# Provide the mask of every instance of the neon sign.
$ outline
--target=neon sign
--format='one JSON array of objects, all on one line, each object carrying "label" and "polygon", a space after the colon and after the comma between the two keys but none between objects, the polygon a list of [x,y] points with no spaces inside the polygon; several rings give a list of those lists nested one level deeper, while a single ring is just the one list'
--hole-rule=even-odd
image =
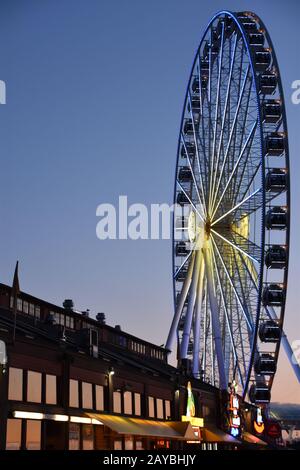
[{"label": "neon sign", "polygon": [[253,426],[255,431],[257,434],[261,434],[264,432],[265,426],[263,421],[262,412],[260,407],[258,407],[257,410],[256,420],[254,420]]}]

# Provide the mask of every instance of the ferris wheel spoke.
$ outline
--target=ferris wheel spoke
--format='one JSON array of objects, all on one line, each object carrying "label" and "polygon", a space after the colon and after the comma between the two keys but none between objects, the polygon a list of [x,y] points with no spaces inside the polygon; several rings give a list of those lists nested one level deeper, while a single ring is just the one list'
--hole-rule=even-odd
[{"label": "ferris wheel spoke", "polygon": [[215,109],[214,126],[213,137],[213,141],[212,152],[210,156],[211,157],[210,178],[210,185],[209,183],[210,190],[210,194],[209,199],[211,198],[211,194],[212,182],[214,171],[214,161],[216,144],[217,134],[218,121],[219,107],[220,95],[221,79],[223,59],[224,34],[224,22],[222,23],[221,42],[221,46],[219,56],[218,75],[217,92]]},{"label": "ferris wheel spoke", "polygon": [[216,262],[214,250],[213,251],[213,258],[215,269],[215,271],[218,283],[222,301],[223,307],[225,313],[226,323],[229,335],[233,353],[236,364],[237,370],[238,368],[238,373],[243,390],[244,388],[244,382],[240,367],[240,358],[238,357],[237,348],[235,344],[234,337],[233,333],[229,316],[227,304],[225,298],[223,286],[221,282],[218,267]]},{"label": "ferris wheel spoke", "polygon": [[220,155],[223,142],[223,136],[225,129],[226,117],[228,106],[229,101],[230,91],[232,80],[232,76],[234,65],[235,58],[238,39],[237,33],[235,35],[233,49],[231,59],[229,76],[228,78],[226,96],[225,101],[222,118],[221,128],[220,132],[219,143],[216,161],[216,165],[215,169],[210,174],[214,173],[213,178],[212,185],[210,185],[209,200],[209,212],[211,209],[211,200],[216,179],[216,174],[218,170]]},{"label": "ferris wheel spoke", "polygon": [[213,226],[218,223],[222,220],[227,217],[232,213],[235,212],[242,206],[252,198],[258,194],[261,193],[261,188],[259,188],[256,190],[244,199],[237,204],[232,208],[217,219],[212,222],[211,226]]},{"label": "ferris wheel spoke", "polygon": [[[221,234],[217,231],[211,228],[212,233],[236,250],[243,254],[245,256],[250,259],[254,262],[258,264],[260,263],[259,257],[260,253],[260,248],[251,241],[245,238],[233,231],[226,233],[227,237]],[[250,250],[253,253],[249,253]]]},{"label": "ferris wheel spoke", "polygon": [[187,193],[186,191],[178,180],[176,180],[176,181],[178,185],[181,189],[188,200],[190,204],[194,209],[196,213],[197,213],[200,218],[203,223],[204,221],[203,215],[199,212],[199,211],[195,205],[192,201],[190,197]]},{"label": "ferris wheel spoke", "polygon": [[[203,199],[202,203],[204,210],[205,216],[207,215],[206,200],[204,192],[204,189],[202,176],[202,172],[199,155],[198,141],[196,133],[195,123],[190,93],[188,90],[188,97],[190,108],[190,113],[192,121],[193,133],[194,140],[196,152],[196,156],[199,170],[199,174],[201,186],[202,195]],[[194,180],[196,186],[199,199],[200,199],[196,181]],[[186,152],[187,157],[188,157],[188,153]],[[189,162],[189,163],[191,167],[190,160]]]},{"label": "ferris wheel spoke", "polygon": [[193,251],[193,247],[191,250],[179,267],[177,268],[174,274],[174,278],[175,280],[178,274],[182,269],[185,265],[192,255]]},{"label": "ferris wheel spoke", "polygon": [[218,180],[216,188],[217,189],[213,188],[212,197],[212,201],[210,207],[213,207],[218,194],[220,185],[222,180],[226,162],[229,154],[229,150],[231,145],[232,139],[237,122],[237,120],[239,113],[247,81],[249,76],[250,67],[248,64],[245,74],[241,91],[239,97],[233,121],[231,126],[230,133],[228,141],[223,159],[220,174],[219,176],[215,175],[215,182],[218,177]]},{"label": "ferris wheel spoke", "polygon": [[251,317],[243,304],[243,303],[232,280],[220,251],[214,239],[214,235],[211,236],[211,237],[213,245],[220,260],[221,264],[223,268],[230,285],[233,291],[239,306],[242,312],[246,322],[251,332],[253,329],[253,322]]},{"label": "ferris wheel spoke", "polygon": [[[252,140],[257,126],[257,120],[256,120],[253,125],[250,132],[249,133],[242,149],[237,159],[233,169],[228,179],[224,189],[214,208],[213,209],[211,218],[213,219],[224,197],[233,177],[235,174],[238,168],[242,158],[249,144]],[[247,158],[245,164],[246,166],[248,159],[248,158]],[[249,151],[248,153],[247,157],[248,156],[249,156]]]},{"label": "ferris wheel spoke", "polygon": [[[189,155],[187,149],[185,140],[183,134],[182,135],[182,143],[184,147],[186,154],[189,166],[194,184],[196,190],[200,205],[205,207],[205,198],[202,180],[202,175],[201,177],[200,175],[201,181],[201,185],[202,199],[199,192],[199,190],[198,185],[196,179],[193,167],[191,163]],[[198,157],[199,169],[199,174],[201,175],[201,171],[199,159]]]},{"label": "ferris wheel spoke", "polygon": [[[244,377],[246,377],[247,369],[247,365],[245,350],[245,332],[248,338],[249,327],[246,321],[245,325],[244,316],[244,307],[242,310],[240,306],[241,304],[239,294],[232,288],[233,284],[230,276],[229,279],[221,264],[221,268],[218,267],[219,272],[223,272],[226,278],[220,279],[222,285],[228,286],[233,296],[228,296],[231,298],[230,305],[230,320],[232,325],[234,337],[236,338],[236,348],[240,350],[241,364],[243,367]],[[216,265],[218,266],[217,260]],[[215,258],[216,260],[216,253]],[[214,251],[215,254],[215,248]]]},{"label": "ferris wheel spoke", "polygon": [[203,247],[203,252],[205,264],[205,271],[207,280],[207,284],[210,306],[211,316],[212,332],[219,373],[219,381],[221,389],[226,389],[227,385],[225,369],[224,355],[223,354],[222,339],[219,320],[219,309],[212,272],[211,247]]}]

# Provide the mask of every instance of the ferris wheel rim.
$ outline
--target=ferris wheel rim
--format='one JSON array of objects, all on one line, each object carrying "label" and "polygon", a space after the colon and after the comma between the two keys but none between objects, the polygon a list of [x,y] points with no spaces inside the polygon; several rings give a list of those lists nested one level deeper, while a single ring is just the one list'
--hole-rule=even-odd
[{"label": "ferris wheel rim", "polygon": [[[246,381],[243,393],[244,397],[247,392],[252,370],[255,353],[255,347],[257,343],[257,339],[260,316],[262,308],[262,293],[264,278],[264,264],[266,240],[265,239],[265,223],[266,211],[265,182],[264,180],[266,171],[263,142],[264,142],[263,125],[258,85],[258,76],[252,56],[249,40],[244,30],[237,14],[227,10],[221,10],[212,17],[202,37],[193,62],[186,91],[180,126],[180,133],[178,143],[176,170],[176,176],[178,172],[179,154],[182,143],[181,138],[186,109],[187,100],[190,100],[190,89],[191,81],[196,64],[199,59],[201,48],[205,39],[215,20],[225,15],[232,18],[243,40],[243,43],[246,49],[253,79],[254,79],[258,119],[257,125],[259,129],[260,139],[261,170],[262,182],[261,181],[262,203],[261,246],[260,260],[259,287],[256,318],[252,339],[251,350],[251,357],[248,366]],[[282,124],[286,132],[287,130],[286,118],[283,92],[279,68],[273,46],[272,48],[272,61],[275,65],[278,75],[278,85],[280,96],[282,99]],[[175,277],[176,272],[175,267],[175,257],[173,252],[173,268],[174,290],[174,304],[176,307],[176,300]],[[289,175],[289,160],[288,139],[286,139],[287,146],[285,152],[285,157],[286,167]],[[289,217],[290,199],[289,182],[287,191],[288,211],[288,219]],[[176,202],[177,188],[177,176],[175,177],[174,198]],[[289,221],[288,221],[286,238],[287,242],[287,251],[289,243]],[[260,24],[264,26],[261,20],[257,16],[247,11],[246,13],[253,16]],[[266,28],[264,27],[264,33],[268,38],[268,43],[272,45],[271,40]],[[287,282],[288,262],[288,251],[287,254],[287,265],[285,271],[285,283]],[[284,310],[283,306],[280,317],[280,321],[283,322]],[[279,344],[276,350],[276,362],[278,358]],[[173,236],[172,245],[174,250],[174,231]]]}]

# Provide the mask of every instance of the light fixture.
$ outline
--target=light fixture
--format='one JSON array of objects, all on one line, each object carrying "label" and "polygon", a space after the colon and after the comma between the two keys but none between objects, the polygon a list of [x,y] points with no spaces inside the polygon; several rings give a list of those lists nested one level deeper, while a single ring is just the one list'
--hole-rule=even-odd
[{"label": "light fixture", "polygon": [[36,412],[18,411],[14,411],[13,414],[14,418],[37,420],[42,420],[44,419],[49,420],[60,421],[65,422],[69,420],[69,418],[67,415],[53,414],[45,414]]},{"label": "light fixture", "polygon": [[33,412],[19,411],[14,411],[13,414],[14,418],[26,419],[30,419],[34,420],[34,419],[38,420],[42,420],[44,418],[44,414],[42,413]]},{"label": "light fixture", "polygon": [[62,415],[58,414],[52,415],[45,414],[44,417],[44,419],[55,420],[53,421],[67,422],[69,419],[70,418],[66,415]]},{"label": "light fixture", "polygon": [[109,375],[111,376],[115,374],[114,368],[113,367],[109,367]]},{"label": "light fixture", "polygon": [[103,425],[103,423],[97,419],[92,418],[91,422],[93,423],[91,424],[99,425]]},{"label": "light fixture", "polygon": [[76,423],[87,424],[91,424],[92,421],[91,418],[84,417],[72,416],[70,418],[70,422]]}]

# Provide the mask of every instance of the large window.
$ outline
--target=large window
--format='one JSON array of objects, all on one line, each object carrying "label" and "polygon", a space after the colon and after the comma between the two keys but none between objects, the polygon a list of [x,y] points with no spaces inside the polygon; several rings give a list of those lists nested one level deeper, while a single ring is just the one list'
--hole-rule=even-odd
[{"label": "large window", "polygon": [[75,423],[69,423],[69,450],[79,450],[80,448],[80,425]]},{"label": "large window", "polygon": [[113,411],[116,413],[121,413],[121,392],[117,391],[114,391],[113,396]]},{"label": "large window", "polygon": [[29,450],[40,450],[41,448],[41,421],[35,420],[27,420],[26,427],[26,449]]},{"label": "large window", "polygon": [[156,399],[157,414],[157,418],[159,419],[163,419],[164,418],[163,401],[162,399]]},{"label": "large window", "polygon": [[171,405],[169,400],[166,400],[165,403],[165,417],[166,419],[171,418]]},{"label": "large window", "polygon": [[155,416],[154,402],[154,398],[150,396],[148,398],[148,411],[149,417],[154,418]]},{"label": "large window", "polygon": [[27,401],[31,402],[40,403],[41,403],[42,378],[42,374],[38,372],[30,371],[28,371],[27,380]]},{"label": "large window", "polygon": [[135,411],[135,415],[140,416],[141,414],[141,395],[138,393],[134,393],[134,401]]},{"label": "large window", "polygon": [[94,445],[93,426],[91,425],[82,425],[82,449],[85,450],[92,450],[94,449]]},{"label": "large window", "polygon": [[78,385],[78,381],[76,380],[70,379],[69,388],[69,406],[78,408],[79,406],[79,402]]},{"label": "large window", "polygon": [[23,371],[22,369],[10,367],[9,370],[9,380],[8,399],[11,400],[15,400],[22,401],[23,399]]},{"label": "large window", "polygon": [[47,374],[46,377],[46,403],[49,404],[57,404],[57,379],[55,375],[51,375]]},{"label": "large window", "polygon": [[96,410],[101,411],[105,410],[104,409],[104,391],[103,386],[97,385],[95,386],[96,404]]},{"label": "large window", "polygon": [[127,414],[132,414],[132,392],[128,391],[125,391],[124,394],[124,413]]},{"label": "large window", "polygon": [[7,419],[7,424],[6,445],[6,450],[20,450],[21,444],[21,430],[22,420],[20,419]]},{"label": "large window", "polygon": [[92,384],[90,383],[82,382],[82,407],[88,409],[92,409],[93,407],[93,401],[92,388]]}]

